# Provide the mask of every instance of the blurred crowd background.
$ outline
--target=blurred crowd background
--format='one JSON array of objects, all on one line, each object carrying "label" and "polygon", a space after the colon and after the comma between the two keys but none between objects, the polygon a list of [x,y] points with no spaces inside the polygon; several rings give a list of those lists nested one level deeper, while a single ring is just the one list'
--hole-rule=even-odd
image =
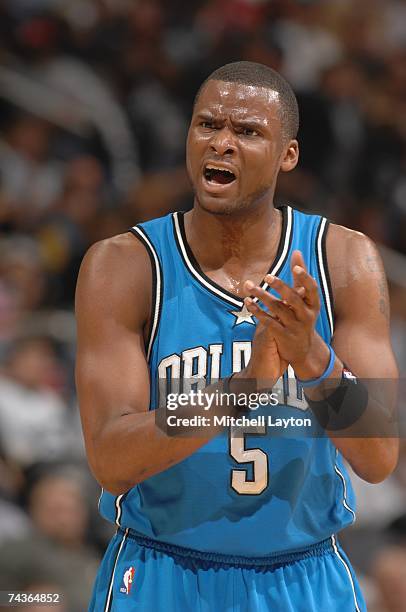
[{"label": "blurred crowd background", "polygon": [[[184,145],[194,95],[202,80],[214,69],[227,62],[242,59],[266,63],[286,76],[296,91],[301,112],[301,164],[294,172],[280,177],[277,201],[324,214],[336,222],[365,232],[379,244],[390,281],[393,341],[402,375],[406,373],[406,147],[406,2],[402,0],[170,0],[0,0],[0,590],[24,589],[65,593],[63,603],[53,608],[59,612],[84,612],[98,564],[113,530],[97,514],[98,487],[87,469],[74,386],[75,326],[73,308],[75,282],[82,257],[91,243],[121,232],[136,223],[178,209],[191,208],[193,198],[184,167]],[[371,486],[353,478],[358,495],[359,519],[341,538],[359,573],[371,612],[403,612],[406,608],[406,451],[404,447],[398,470],[384,484]]]}]

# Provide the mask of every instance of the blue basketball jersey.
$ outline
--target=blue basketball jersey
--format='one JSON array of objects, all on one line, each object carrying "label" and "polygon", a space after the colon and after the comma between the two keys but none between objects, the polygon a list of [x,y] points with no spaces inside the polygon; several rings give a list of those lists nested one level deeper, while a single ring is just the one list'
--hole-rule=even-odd
[{"label": "blue basketball jersey", "polygon": [[[119,497],[102,490],[100,509],[103,516],[123,528],[129,528],[154,540],[195,550],[232,556],[261,557],[304,548],[326,539],[354,521],[354,494],[340,454],[326,435],[314,432],[314,421],[293,371],[290,367],[288,371],[275,387],[281,400],[277,407],[268,407],[275,423],[282,419],[295,419],[299,426],[279,427],[269,423],[238,440],[232,429],[220,434],[180,463],[146,480]],[[135,226],[132,231],[144,244],[150,256],[154,275],[152,325],[146,350],[151,376],[151,409],[158,407],[158,379],[170,379],[175,384],[182,379],[207,383],[241,370],[249,362],[256,321],[243,307],[243,301],[208,278],[200,268],[186,240],[183,213],[176,213]],[[274,262],[270,266],[270,273],[292,285],[290,262],[293,249],[301,250],[309,272],[318,282],[322,308],[315,327],[326,343],[331,341],[333,330],[333,308],[326,261],[325,242],[328,223],[325,218],[300,212],[289,207],[281,207],[283,219],[280,243]],[[312,425],[308,431],[299,424],[311,421]]]}]

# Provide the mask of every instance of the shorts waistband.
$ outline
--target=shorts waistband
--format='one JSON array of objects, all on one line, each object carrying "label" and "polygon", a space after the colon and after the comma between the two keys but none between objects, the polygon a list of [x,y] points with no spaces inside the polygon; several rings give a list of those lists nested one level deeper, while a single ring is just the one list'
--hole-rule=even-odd
[{"label": "shorts waistband", "polygon": [[333,543],[331,537],[302,549],[285,553],[273,555],[257,557],[249,557],[234,555],[226,555],[215,552],[206,552],[188,548],[152,539],[130,528],[126,529],[120,527],[117,533],[127,534],[127,538],[134,540],[141,546],[159,551],[173,557],[192,559],[212,565],[223,565],[251,568],[259,568],[273,570],[283,566],[291,564],[304,559],[323,556],[334,552]]}]

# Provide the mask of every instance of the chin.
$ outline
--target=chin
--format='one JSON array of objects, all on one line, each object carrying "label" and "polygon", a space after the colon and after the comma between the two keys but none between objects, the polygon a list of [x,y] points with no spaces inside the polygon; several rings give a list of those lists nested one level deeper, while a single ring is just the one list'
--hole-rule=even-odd
[{"label": "chin", "polygon": [[230,198],[218,198],[207,196],[207,194],[200,195],[195,193],[196,202],[201,209],[214,215],[225,216],[229,216],[242,211],[248,207],[242,203]]},{"label": "chin", "polygon": [[246,216],[247,212],[251,211],[256,208],[254,203],[241,202],[229,201],[212,201],[208,202],[203,200],[204,201],[198,201],[201,209],[214,215],[226,217],[227,215],[228,217],[235,216],[235,217],[242,216]]},{"label": "chin", "polygon": [[252,213],[267,200],[272,201],[272,194],[268,185],[266,188],[259,188],[256,192],[251,194],[244,198],[239,197],[231,197],[231,193],[228,197],[214,196],[204,191],[199,193],[199,191],[195,189],[195,200],[198,206],[203,210],[214,215],[223,216],[243,216],[251,211]]},{"label": "chin", "polygon": [[204,201],[199,201],[199,205],[201,209],[214,215],[223,216],[229,216],[235,213],[238,209],[233,202],[216,201]]},{"label": "chin", "polygon": [[208,202],[202,201],[204,202],[199,202],[200,208],[215,215],[222,215],[226,216],[230,215],[235,211],[235,207],[230,203]]}]

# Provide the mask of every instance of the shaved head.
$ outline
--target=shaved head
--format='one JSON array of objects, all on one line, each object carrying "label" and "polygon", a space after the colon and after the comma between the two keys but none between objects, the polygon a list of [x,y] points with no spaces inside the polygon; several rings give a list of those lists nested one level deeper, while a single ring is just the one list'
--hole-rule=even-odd
[{"label": "shaved head", "polygon": [[297,101],[294,93],[288,82],[277,72],[271,68],[262,64],[244,61],[240,61],[227,64],[219,68],[209,75],[200,88],[195,98],[194,105],[208,82],[214,80],[232,83],[238,83],[246,85],[270,89],[278,94],[283,132],[287,140],[296,138],[299,126],[299,114]]}]

